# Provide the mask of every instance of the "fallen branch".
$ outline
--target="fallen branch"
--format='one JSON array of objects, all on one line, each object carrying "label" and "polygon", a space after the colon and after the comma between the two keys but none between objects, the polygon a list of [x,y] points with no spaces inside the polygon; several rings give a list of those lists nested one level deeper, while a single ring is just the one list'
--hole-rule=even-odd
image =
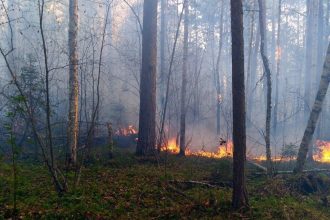
[{"label": "fallen branch", "polygon": [[[330,169],[312,169],[310,170],[303,170],[302,173],[315,173],[326,172],[330,172]],[[287,171],[276,171],[274,172],[275,176],[277,174],[293,174],[295,173],[291,170]],[[259,175],[263,175],[267,174],[262,172],[258,172],[253,174]]]},{"label": "fallen branch", "polygon": [[170,183],[177,184],[184,184],[190,187],[197,186],[202,186],[206,188],[218,188],[231,187],[231,184],[229,183],[217,183],[217,185],[213,185],[209,183],[205,182],[193,181],[184,181],[172,180],[167,181]]},{"label": "fallen branch", "polygon": [[248,163],[264,171],[265,172],[267,172],[267,168],[250,160],[247,160]]}]

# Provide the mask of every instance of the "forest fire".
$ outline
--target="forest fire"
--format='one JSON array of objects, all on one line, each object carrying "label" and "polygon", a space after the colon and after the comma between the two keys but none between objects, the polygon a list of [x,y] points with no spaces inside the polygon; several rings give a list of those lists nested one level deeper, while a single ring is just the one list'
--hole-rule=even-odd
[{"label": "forest fire", "polygon": [[121,136],[128,136],[133,135],[138,133],[137,128],[136,130],[135,126],[131,125],[129,125],[125,128],[121,128],[117,129],[117,131],[115,133],[116,135]]},{"label": "forest fire", "polygon": [[[315,144],[315,148],[313,156],[314,161],[315,161],[323,163],[330,163],[330,142],[325,141],[317,140]],[[279,161],[286,162],[294,160],[298,157],[294,156],[290,157],[279,156],[277,157],[272,157],[272,161]],[[259,161],[266,161],[267,159],[265,155],[263,155],[256,157],[252,157],[252,160]]]},{"label": "forest fire", "polygon": [[[195,156],[211,158],[220,158],[233,157],[233,144],[231,141],[226,143],[219,146],[216,151],[209,151],[202,149],[203,150],[193,151],[188,148],[184,153],[188,156]],[[315,145],[317,149],[313,156],[314,160],[323,163],[330,163],[330,142],[322,141],[318,140]],[[177,142],[176,138],[173,138],[168,141],[167,145],[163,146],[160,151],[167,152],[173,154],[178,154],[180,150],[179,146]],[[277,162],[287,162],[292,161],[296,159],[296,157],[291,157],[275,156],[277,157],[272,157],[272,161]],[[259,156],[247,156],[250,160],[259,161],[266,161],[267,159],[265,155],[261,155]]]},{"label": "forest fire", "polygon": [[[204,149],[196,151],[192,151],[190,148],[186,149],[185,154],[188,156],[195,156],[213,158],[219,158],[232,157],[233,155],[233,145],[231,141],[224,144],[222,144],[218,147],[216,151],[213,152],[204,150]],[[171,153],[171,154],[175,154],[179,153],[180,149],[175,138],[173,138],[169,140],[167,145],[161,148],[161,151],[165,151]]]},{"label": "forest fire", "polygon": [[175,138],[171,138],[173,139],[168,140],[167,144],[165,146],[161,147],[161,151],[170,152],[168,153],[174,154],[178,154],[180,151],[180,149]]},{"label": "forest fire", "polygon": [[330,163],[330,142],[317,140],[315,145],[317,146],[317,152],[313,154],[315,155],[313,157],[315,161],[321,162],[324,163]]}]

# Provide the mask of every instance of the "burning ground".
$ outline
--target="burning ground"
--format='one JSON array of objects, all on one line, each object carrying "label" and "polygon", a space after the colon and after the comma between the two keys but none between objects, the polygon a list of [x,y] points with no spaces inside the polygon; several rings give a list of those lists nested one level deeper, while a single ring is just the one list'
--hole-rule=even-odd
[{"label": "burning ground", "polygon": [[[181,158],[171,154],[161,153],[159,158],[136,158],[133,153],[135,148],[116,149],[114,153],[115,158],[111,161],[104,157],[105,153],[101,148],[97,148],[94,153],[96,161],[83,168],[80,184],[62,197],[57,197],[45,168],[41,164],[19,163],[18,176],[18,207],[21,219],[34,218],[62,219],[66,218],[85,219],[140,219],[153,218],[157,219],[204,218],[229,219],[329,219],[330,211],[327,199],[330,177],[325,174],[307,174],[298,180],[291,175],[279,175],[270,181],[263,175],[256,175],[260,170],[248,163],[247,172],[247,182],[251,208],[248,212],[236,213],[231,211],[231,191],[232,167],[231,158],[227,154],[220,158],[216,158],[217,150],[210,157],[196,152],[185,158]],[[8,216],[12,207],[10,206],[12,198],[11,189],[12,182],[10,177],[11,169],[9,165],[0,164],[0,216]],[[287,169],[291,169],[289,162],[281,162]],[[73,179],[73,174],[70,170],[67,175]],[[322,163],[324,167],[330,168],[328,164]]]},{"label": "burning ground", "polygon": [[[186,156],[196,156],[210,158],[233,158],[233,144],[231,140],[223,138],[215,138],[215,136],[204,131],[202,136],[209,140],[207,144],[195,137],[191,138],[186,148],[185,153]],[[127,126],[118,128],[115,132],[115,140],[119,146],[134,146],[137,140],[138,130],[135,125],[127,125]],[[330,163],[330,141],[316,140],[314,143],[313,161],[321,163]],[[272,160],[275,162],[287,162],[294,161],[296,158],[298,146],[291,144],[282,147],[279,154],[273,155]],[[164,143],[161,147],[161,151],[171,154],[178,154],[180,150],[178,137],[171,137],[164,141]],[[259,163],[266,161],[266,157],[264,151],[265,146],[259,146],[258,150],[254,150],[248,148],[247,157],[248,160],[255,161]]]},{"label": "burning ground", "polygon": [[[186,156],[197,156],[211,158],[225,158],[233,156],[233,145],[232,141],[220,139],[219,144],[216,148],[216,150],[212,151],[203,148],[200,150],[192,150],[188,147],[185,152]],[[330,163],[330,142],[326,141],[317,140],[314,145],[313,161],[321,163]],[[272,160],[276,162],[285,162],[292,161],[296,159],[297,150],[297,146],[286,146],[288,147],[292,147],[292,149],[282,149],[281,155],[273,156]],[[166,152],[172,154],[178,154],[180,150],[177,138],[172,138],[167,141],[165,145],[162,146],[161,151]],[[263,162],[266,161],[266,156],[262,154],[258,156],[249,152],[247,155],[247,159],[259,162]]]}]

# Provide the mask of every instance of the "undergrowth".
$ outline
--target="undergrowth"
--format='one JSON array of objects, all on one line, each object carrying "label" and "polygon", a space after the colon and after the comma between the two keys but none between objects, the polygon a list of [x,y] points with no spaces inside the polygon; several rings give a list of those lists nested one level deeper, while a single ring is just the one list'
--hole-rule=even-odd
[{"label": "undergrowth", "polygon": [[[62,197],[57,196],[45,167],[41,164],[21,161],[18,165],[17,207],[20,219],[183,219],[312,219],[330,219],[330,211],[326,204],[322,203],[320,195],[316,193],[307,195],[303,195],[293,190],[292,185],[287,183],[295,181],[289,178],[277,177],[270,180],[262,176],[257,177],[250,174],[254,172],[253,168],[249,168],[247,181],[249,195],[250,209],[243,212],[232,212],[231,207],[231,189],[230,184],[232,176],[231,159],[224,159],[220,160],[196,157],[180,158],[172,155],[162,156],[158,159],[152,158],[136,158],[131,152],[123,151],[117,151],[113,160],[106,160],[96,153],[95,160],[88,163],[82,170],[81,183],[76,187],[71,189]],[[2,163],[0,167],[0,218],[10,218],[12,209],[12,176],[10,164]],[[218,187],[205,187],[201,185],[185,185],[185,181],[206,182]],[[182,181],[182,185],[172,184],[172,180]],[[74,175],[69,173],[69,177]]]}]

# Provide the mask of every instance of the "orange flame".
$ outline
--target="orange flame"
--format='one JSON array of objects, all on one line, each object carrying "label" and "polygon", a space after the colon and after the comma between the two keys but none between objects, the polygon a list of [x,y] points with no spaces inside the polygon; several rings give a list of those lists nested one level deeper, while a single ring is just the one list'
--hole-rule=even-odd
[{"label": "orange flame", "polygon": [[252,158],[253,160],[260,161],[266,161],[267,159],[265,155],[259,155],[261,156],[253,157]]},{"label": "orange flame", "polygon": [[233,146],[232,142],[228,142],[228,143],[219,146],[216,152],[212,152],[203,150],[200,150],[196,152],[192,152],[188,151],[187,154],[187,155],[191,155],[204,157],[213,158],[218,158],[233,157]]},{"label": "orange flame", "polygon": [[[203,150],[193,151],[189,149],[186,149],[185,154],[188,156],[195,156],[211,158],[215,158],[219,159],[220,158],[233,157],[233,145],[232,141],[228,141],[228,142],[219,146],[215,152]],[[330,163],[330,142],[322,141],[316,141],[317,151],[313,156],[314,160],[319,162],[326,163]],[[180,151],[180,149],[175,138],[171,138],[166,145],[161,148],[161,151],[165,151],[174,154],[178,154]],[[296,157],[290,158],[282,157],[278,156],[276,157],[272,157],[272,161],[284,161],[288,162],[296,159]],[[266,161],[267,159],[265,155],[258,156],[252,156],[248,157],[252,160],[261,161]]]},{"label": "orange flame", "polygon": [[[213,158],[219,158],[232,157],[233,155],[233,145],[231,141],[223,145],[221,145],[216,149],[218,150],[214,152],[203,150],[195,151],[189,150],[191,149],[186,149],[185,154],[188,156],[195,156]],[[179,153],[180,149],[175,138],[173,138],[168,141],[167,145],[161,148],[161,151],[165,151],[170,153],[175,154]]]},{"label": "orange flame", "polygon": [[330,163],[330,142],[323,141],[317,140],[316,143],[317,148],[317,152],[314,154],[313,159],[316,161],[324,163]]},{"label": "orange flame", "polygon": [[179,146],[178,146],[175,138],[173,138],[168,141],[168,142],[165,146],[161,147],[161,151],[163,151],[168,152],[172,154],[176,154],[180,152],[180,150]]},{"label": "orange flame", "polygon": [[[313,155],[313,159],[318,162],[325,163],[330,163],[330,142],[325,141],[317,140],[315,144],[316,148],[316,150]],[[297,157],[288,158],[278,157],[272,157],[272,161],[289,161],[296,160]],[[253,160],[260,161],[267,161],[266,156],[262,155],[257,157],[252,157]]]}]

